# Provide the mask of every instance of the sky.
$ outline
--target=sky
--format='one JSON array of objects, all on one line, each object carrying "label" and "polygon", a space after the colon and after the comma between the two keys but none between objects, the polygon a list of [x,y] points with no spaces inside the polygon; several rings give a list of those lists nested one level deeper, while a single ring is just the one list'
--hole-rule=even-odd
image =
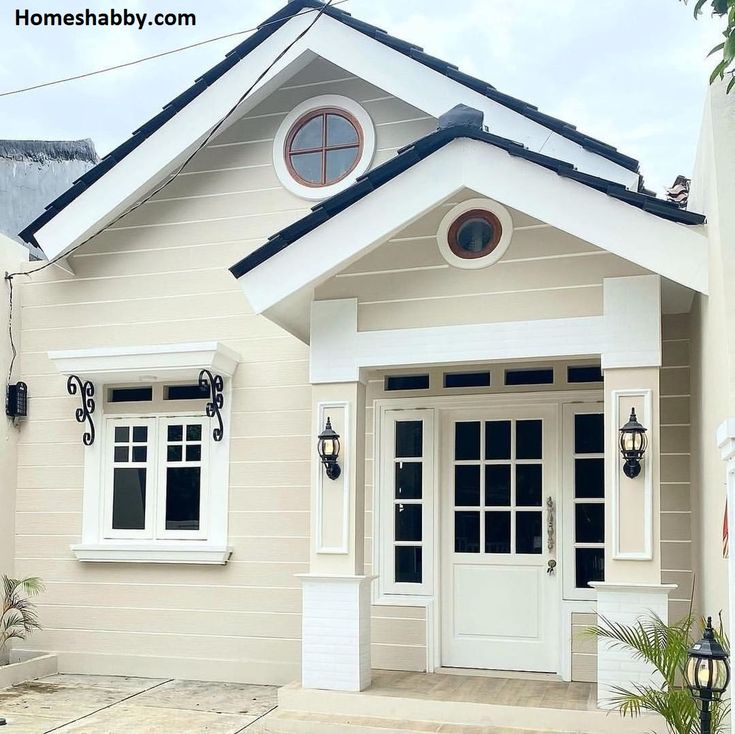
[{"label": "sky", "polygon": [[[715,62],[705,56],[719,40],[722,23],[706,16],[694,21],[691,7],[676,0],[349,0],[340,7],[491,83],[501,91],[520,98],[639,159],[646,184],[661,195],[680,173],[691,176],[709,73]],[[252,28],[284,4],[281,0],[0,0],[0,93],[109,66],[234,31]],[[120,143],[241,40],[243,35],[107,74],[18,95],[0,97],[0,139],[92,139],[101,156]],[[15,26],[16,8],[37,12],[124,9],[134,12],[195,12],[197,26],[164,28],[36,27]]]}]

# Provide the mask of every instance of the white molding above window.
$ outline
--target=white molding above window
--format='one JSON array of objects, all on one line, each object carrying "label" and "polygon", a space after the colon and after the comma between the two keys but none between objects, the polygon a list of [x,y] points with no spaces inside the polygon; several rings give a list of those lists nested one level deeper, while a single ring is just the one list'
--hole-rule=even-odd
[{"label": "white molding above window", "polygon": [[200,370],[205,368],[224,377],[233,376],[239,360],[239,354],[220,342],[185,343],[55,351],[48,352],[48,356],[61,374],[69,375],[73,374],[99,383],[144,381],[155,382],[166,379],[178,380],[198,377]]},{"label": "white molding above window", "polygon": [[[371,118],[367,111],[353,99],[338,95],[322,95],[307,100],[296,106],[285,118],[279,127],[274,139],[273,150],[273,162],[276,173],[283,186],[292,193],[302,198],[312,200],[323,200],[340,192],[352,185],[356,179],[367,171],[372,161],[376,145],[375,129]],[[362,143],[358,161],[351,172],[346,176],[333,184],[322,186],[308,186],[301,183],[294,178],[286,165],[285,144],[289,133],[296,122],[305,115],[320,108],[332,108],[349,113],[359,124]]]}]

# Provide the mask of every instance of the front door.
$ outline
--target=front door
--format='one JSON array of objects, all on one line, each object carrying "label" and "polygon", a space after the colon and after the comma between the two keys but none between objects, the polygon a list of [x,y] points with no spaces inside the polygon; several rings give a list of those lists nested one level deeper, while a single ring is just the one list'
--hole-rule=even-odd
[{"label": "front door", "polygon": [[557,406],[541,405],[446,412],[442,426],[442,477],[441,498],[442,532],[442,666],[453,667],[549,672],[558,671],[558,604],[560,568],[556,564],[556,514],[558,487],[557,460]]}]

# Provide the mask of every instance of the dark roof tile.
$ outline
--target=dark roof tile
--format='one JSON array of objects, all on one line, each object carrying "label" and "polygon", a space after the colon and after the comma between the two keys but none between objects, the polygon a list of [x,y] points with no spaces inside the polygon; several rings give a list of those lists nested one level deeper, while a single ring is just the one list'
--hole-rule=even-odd
[{"label": "dark roof tile", "polygon": [[622,184],[578,171],[569,163],[529,150],[517,142],[494,135],[472,126],[465,125],[440,129],[399,150],[396,156],[358,178],[355,184],[315,206],[310,214],[271,237],[265,244],[232,266],[230,270],[235,277],[239,278],[345,209],[452,141],[461,138],[476,140],[502,149],[512,155],[554,171],[559,175],[576,181],[662,218],[688,225],[705,223],[704,215],[679,209],[677,205],[626,189]]}]

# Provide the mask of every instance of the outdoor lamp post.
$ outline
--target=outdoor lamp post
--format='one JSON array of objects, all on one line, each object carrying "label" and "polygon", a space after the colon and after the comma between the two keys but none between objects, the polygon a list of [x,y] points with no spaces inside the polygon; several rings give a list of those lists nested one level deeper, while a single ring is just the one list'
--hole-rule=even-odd
[{"label": "outdoor lamp post", "polygon": [[710,707],[713,701],[719,701],[726,689],[730,679],[729,656],[715,638],[711,617],[708,617],[703,638],[688,651],[688,660],[685,672],[686,683],[693,697],[700,702],[700,712],[701,734],[711,734],[711,714]]},{"label": "outdoor lamp post", "polygon": [[318,438],[318,452],[325,469],[326,474],[330,479],[335,480],[341,475],[341,469],[337,461],[339,456],[340,448],[339,434],[334,431],[331,425],[331,421],[328,416],[324,429]]},{"label": "outdoor lamp post", "polygon": [[619,442],[621,453],[625,461],[623,468],[625,475],[632,479],[637,477],[640,473],[641,469],[640,462],[646,450],[648,441],[646,435],[647,429],[638,422],[634,408],[633,407],[629,420],[620,430],[620,437]]}]

